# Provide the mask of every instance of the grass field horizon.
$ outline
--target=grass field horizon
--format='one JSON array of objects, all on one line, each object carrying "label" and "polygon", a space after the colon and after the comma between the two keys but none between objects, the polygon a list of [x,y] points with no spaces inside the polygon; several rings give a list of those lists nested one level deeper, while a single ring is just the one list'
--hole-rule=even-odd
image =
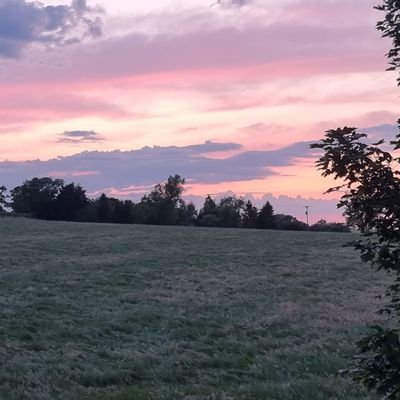
[{"label": "grass field horizon", "polygon": [[354,343],[368,326],[378,321],[376,295],[382,292],[386,277],[360,262],[357,252],[342,245],[355,238],[357,234],[245,230],[237,229],[174,227],[51,222],[17,218],[0,218],[0,400],[143,400],[147,399],[224,400],[340,400],[377,399],[336,372],[346,367],[355,348]]}]

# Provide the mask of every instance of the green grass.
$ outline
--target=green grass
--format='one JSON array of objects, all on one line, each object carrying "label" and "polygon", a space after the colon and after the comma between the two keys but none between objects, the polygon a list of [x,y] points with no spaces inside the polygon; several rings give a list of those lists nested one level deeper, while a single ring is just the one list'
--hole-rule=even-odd
[{"label": "green grass", "polygon": [[265,400],[372,399],[361,388],[338,376],[337,371],[346,367],[356,341],[367,325],[377,321],[375,295],[381,292],[385,279],[368,267],[360,264],[357,253],[341,245],[354,238],[353,234],[235,230],[63,223],[55,223],[15,218],[0,218],[0,398],[6,400],[148,400],[178,399],[193,400]]}]

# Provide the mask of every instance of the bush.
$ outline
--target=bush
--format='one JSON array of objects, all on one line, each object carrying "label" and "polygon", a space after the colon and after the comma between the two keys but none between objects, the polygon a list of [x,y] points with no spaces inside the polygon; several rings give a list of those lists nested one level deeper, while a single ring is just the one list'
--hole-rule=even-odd
[{"label": "bush", "polygon": [[324,220],[320,220],[315,224],[311,225],[309,229],[312,231],[321,232],[350,232],[350,229],[346,224],[342,223],[332,222],[334,223],[329,223]]}]

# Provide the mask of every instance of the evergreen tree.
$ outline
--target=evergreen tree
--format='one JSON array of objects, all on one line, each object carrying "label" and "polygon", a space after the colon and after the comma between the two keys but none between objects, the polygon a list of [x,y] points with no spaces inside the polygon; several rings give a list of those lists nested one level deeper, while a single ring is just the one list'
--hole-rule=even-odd
[{"label": "evergreen tree", "polygon": [[97,216],[98,222],[103,222],[101,223],[110,222],[111,216],[111,212],[109,202],[107,197],[103,192],[99,198],[97,202],[98,204],[97,212]]},{"label": "evergreen tree", "polygon": [[7,199],[6,195],[7,189],[5,186],[0,186],[0,212],[4,212],[7,205]]},{"label": "evergreen tree", "polygon": [[273,229],[276,227],[276,223],[275,219],[274,210],[271,204],[267,201],[261,209],[257,217],[256,226],[259,229]]},{"label": "evergreen tree", "polygon": [[206,196],[203,206],[200,211],[197,220],[197,225],[201,226],[210,227],[218,226],[219,224],[218,212],[218,208],[213,198],[209,195]]},{"label": "evergreen tree", "polygon": [[257,223],[258,211],[256,207],[254,206],[250,200],[248,200],[244,207],[243,220],[242,226],[245,228],[255,228]]}]

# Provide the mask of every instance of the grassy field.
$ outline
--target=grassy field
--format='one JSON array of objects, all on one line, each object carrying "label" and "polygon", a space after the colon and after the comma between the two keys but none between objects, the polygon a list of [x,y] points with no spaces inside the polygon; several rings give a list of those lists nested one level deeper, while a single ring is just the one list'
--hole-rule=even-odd
[{"label": "grassy field", "polygon": [[343,248],[342,244],[354,238],[352,234],[297,233],[287,232],[61,223],[54,223],[13,218],[0,218],[0,399],[9,400],[109,400],[181,399],[190,400],[264,400],[374,399],[352,383],[337,376],[337,370],[346,367],[355,342],[366,325],[377,321],[375,295],[383,290],[384,278],[358,262],[358,255],[350,248]]}]

